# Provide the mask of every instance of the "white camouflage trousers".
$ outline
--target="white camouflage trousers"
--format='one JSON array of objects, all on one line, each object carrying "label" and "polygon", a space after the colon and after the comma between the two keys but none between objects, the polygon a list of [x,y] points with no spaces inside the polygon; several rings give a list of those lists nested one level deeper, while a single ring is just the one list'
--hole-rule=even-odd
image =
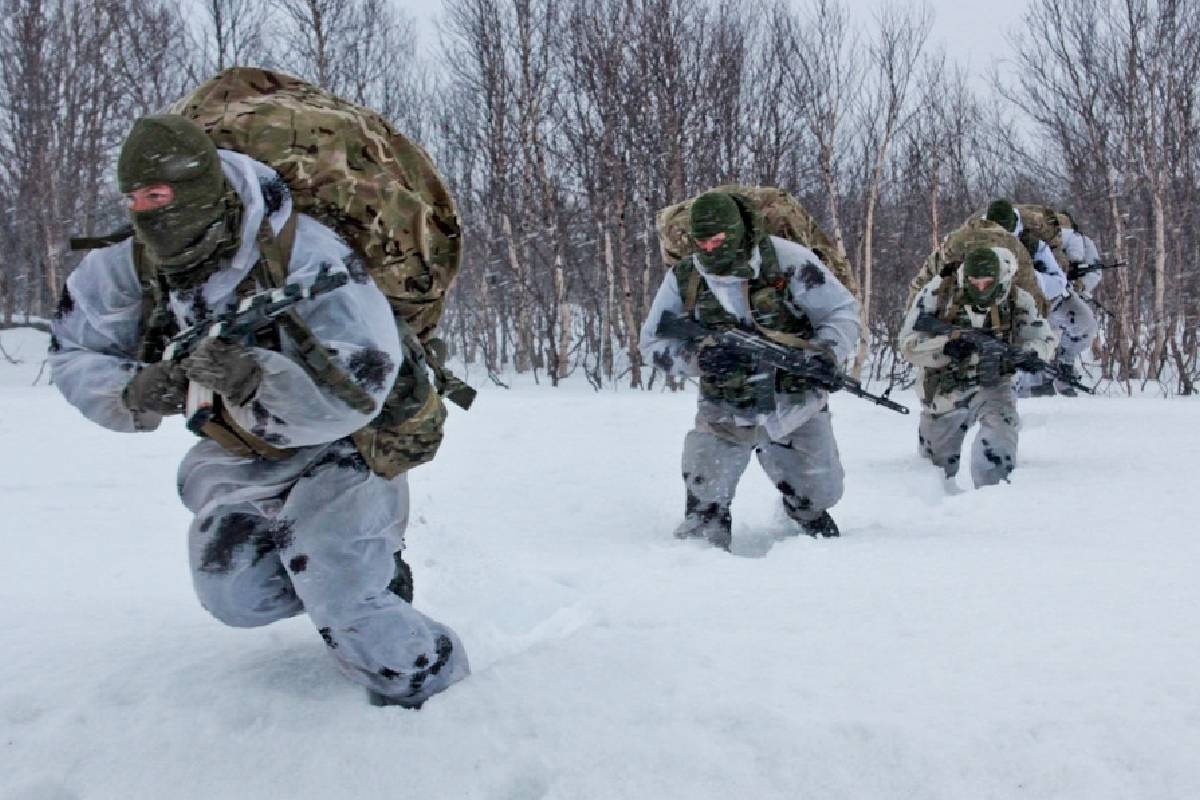
[{"label": "white camouflage trousers", "polygon": [[785,507],[790,516],[801,521],[813,521],[842,497],[844,475],[827,407],[822,408],[796,430],[781,440],[771,440],[762,427],[736,425],[716,421],[702,403],[696,418],[695,427],[685,438],[682,467],[687,494],[687,514],[711,517],[727,515],[739,480],[748,465],[751,452],[755,453],[764,470],[782,494]]},{"label": "white camouflage trousers", "polygon": [[[1047,319],[1060,338],[1055,359],[1060,363],[1073,366],[1078,358],[1090,348],[1098,330],[1098,320],[1090,304],[1078,292],[1072,292],[1067,296],[1054,302]],[[1020,396],[1028,396],[1035,388],[1051,378],[1041,374],[1021,373],[1019,389]]]},{"label": "white camouflage trousers", "polygon": [[1049,321],[1054,330],[1060,332],[1059,360],[1073,364],[1075,360],[1090,347],[1098,329],[1098,321],[1090,304],[1078,292],[1073,292],[1057,301],[1053,306],[1049,315]]},{"label": "white camouflage trousers", "polygon": [[301,449],[282,462],[234,457],[208,439],[189,450],[179,470],[179,494],[195,517],[189,531],[190,566],[200,603],[220,621],[235,627],[256,627],[306,611],[342,671],[352,680],[405,705],[415,706],[470,673],[465,651],[454,631],[422,614],[387,588],[395,571],[393,554],[402,548],[408,510],[408,491],[405,476],[389,481],[373,474],[348,440]]},{"label": "white camouflage trousers", "polygon": [[922,411],[919,429],[919,442],[922,455],[944,471],[947,477],[954,477],[959,471],[963,443],[971,426],[978,421],[980,428],[971,447],[971,476],[976,487],[996,484],[1006,479],[1016,466],[1019,424],[1019,418],[1016,408],[1016,394],[1011,381],[992,387],[975,387],[964,392],[951,409],[935,414],[926,407]]}]

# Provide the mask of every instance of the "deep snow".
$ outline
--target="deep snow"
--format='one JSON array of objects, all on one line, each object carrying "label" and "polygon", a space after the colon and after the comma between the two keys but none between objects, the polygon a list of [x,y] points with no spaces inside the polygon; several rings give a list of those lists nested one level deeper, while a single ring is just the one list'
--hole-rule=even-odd
[{"label": "deep snow", "polygon": [[1020,467],[1011,485],[948,496],[935,472],[916,458],[916,422],[843,395],[833,398],[834,420],[848,476],[846,497],[834,512],[846,535],[830,541],[784,538],[774,490],[752,462],[734,507],[736,557],[669,537],[683,505],[677,461],[695,395],[538,388],[484,389],[474,411],[452,414],[442,455],[412,475],[414,510],[409,539],[418,606],[457,628],[470,652],[474,675],[416,712],[368,706],[362,691],[340,677],[305,618],[251,631],[227,629],[205,615],[191,594],[184,539],[188,518],[174,495],[174,467],[192,438],[177,422],[154,435],[119,435],[92,426],[46,385],[31,386],[46,337],[8,330],[1,341],[23,365],[0,364],[0,597],[0,797],[27,800],[114,798],[775,798],[1200,798],[1200,553],[1194,503],[1200,464],[1199,404],[1189,400],[1059,399],[1025,401]]}]

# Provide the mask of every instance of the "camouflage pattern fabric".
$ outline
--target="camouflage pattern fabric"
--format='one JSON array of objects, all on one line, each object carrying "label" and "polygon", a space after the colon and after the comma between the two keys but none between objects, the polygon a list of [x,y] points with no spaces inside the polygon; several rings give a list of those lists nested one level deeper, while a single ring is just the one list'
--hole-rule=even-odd
[{"label": "camouflage pattern fabric", "polygon": [[359,451],[375,473],[389,478],[430,460],[435,456],[443,438],[443,429],[447,411],[438,392],[429,378],[424,350],[414,333],[401,329],[401,338],[404,360],[394,386],[379,415],[367,426],[351,435]]},{"label": "camouflage pattern fabric", "polygon": [[[1069,268],[1069,261],[1063,252],[1062,231],[1064,226],[1061,213],[1047,206],[1036,204],[1014,204],[1014,208],[1020,215],[1022,230],[1020,237],[1028,252],[1032,253],[1036,248],[1036,242],[1040,241],[1045,243],[1064,272]],[[983,212],[979,212],[976,216],[983,216]]]},{"label": "camouflage pattern fabric", "polygon": [[[336,231],[363,260],[366,269],[388,299],[413,362],[426,362],[422,344],[433,337],[443,311],[446,294],[461,265],[461,228],[456,206],[428,155],[420,146],[395,132],[381,116],[291,76],[256,68],[232,68],[215,76],[169,109],[202,125],[218,147],[243,153],[276,169],[290,187],[295,209],[318,219]],[[388,478],[431,459],[440,443],[446,411],[438,392],[430,389],[429,377],[410,371],[400,377],[378,420],[354,436],[373,470]]]},{"label": "camouflage pattern fabric", "polygon": [[1024,229],[1040,240],[1053,247],[1061,243],[1061,234],[1062,226],[1060,222],[1058,212],[1046,206],[1031,204],[1016,204],[1015,207],[1020,214]]},{"label": "camouflage pattern fabric", "polygon": [[[801,244],[813,251],[856,298],[860,296],[859,286],[847,259],[839,255],[832,241],[822,230],[814,218],[794,197],[784,190],[773,187],[761,187],[727,184],[708,190],[742,196],[757,211],[762,227],[758,235],[772,235]],[[697,250],[689,232],[689,215],[691,204],[697,197],[693,197],[663,209],[657,214],[656,221],[662,258],[666,265],[671,267]]]},{"label": "camouflage pattern fabric", "polygon": [[1018,265],[1014,285],[1022,289],[1033,297],[1041,314],[1045,315],[1048,311],[1048,306],[1039,286],[1032,260],[1028,251],[1015,236],[998,224],[989,221],[978,215],[969,219],[959,228],[947,235],[943,240],[940,248],[929,255],[910,284],[906,307],[910,307],[919,292],[936,276],[948,277],[954,273],[969,251],[977,248],[1002,247],[1009,250],[1016,256]]},{"label": "camouflage pattern fabric", "polygon": [[[774,248],[769,240],[760,244],[762,259],[759,275],[746,283],[746,294],[750,311],[757,325],[765,330],[795,336],[806,341],[814,336],[813,326],[807,316],[794,314],[787,302],[788,290],[779,288],[782,282],[786,287],[786,278],[780,268]],[[757,397],[753,381],[756,371],[753,364],[746,364],[743,368],[718,374],[700,373],[700,392],[702,398],[745,411],[754,410]],[[699,280],[693,317],[715,331],[738,326],[738,319],[723,307],[706,282]],[[804,379],[788,374],[777,374],[775,388],[777,392],[802,396],[812,388]],[[671,268],[682,293],[697,273],[693,259],[686,258]]]}]

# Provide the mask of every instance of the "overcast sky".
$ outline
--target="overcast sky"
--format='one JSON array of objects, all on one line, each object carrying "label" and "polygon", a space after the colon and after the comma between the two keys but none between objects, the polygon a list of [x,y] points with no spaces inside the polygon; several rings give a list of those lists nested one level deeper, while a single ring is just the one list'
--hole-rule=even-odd
[{"label": "overcast sky", "polygon": [[[1002,57],[1006,48],[1004,34],[1017,24],[1027,0],[928,0],[935,14],[930,44],[941,43],[950,57],[968,67],[972,75],[978,77],[986,74],[995,58]],[[436,19],[441,12],[441,0],[402,0],[402,4],[420,20],[424,47],[436,47],[437,39]],[[845,0],[855,18],[868,22],[874,10],[880,6],[879,0]]]}]

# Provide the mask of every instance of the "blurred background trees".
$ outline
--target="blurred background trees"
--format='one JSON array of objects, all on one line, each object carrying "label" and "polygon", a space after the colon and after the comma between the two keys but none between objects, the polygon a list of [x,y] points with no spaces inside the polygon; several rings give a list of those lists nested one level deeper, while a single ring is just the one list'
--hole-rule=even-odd
[{"label": "blurred background trees", "polygon": [[429,151],[456,193],[466,228],[466,260],[442,328],[458,357],[497,376],[516,370],[552,384],[580,372],[594,385],[661,386],[636,356],[637,333],[664,273],[653,222],[658,209],[722,182],[774,184],[793,192],[818,217],[857,270],[868,325],[860,364],[866,378],[888,381],[904,374],[894,349],[909,278],[939,239],[997,195],[1069,209],[1107,258],[1127,261],[1129,268],[1108,273],[1096,297],[1103,308],[1092,376],[1116,391],[1155,381],[1167,392],[1191,393],[1200,371],[1197,298],[1200,280],[1200,14],[1194,0],[1030,0],[1002,67],[976,84],[930,40],[930,10],[902,2],[855,16],[843,0],[804,0],[754,5],[734,0],[445,0],[436,37],[419,38],[414,19],[395,0],[0,0],[0,324],[50,316],[62,281],[79,259],[66,248],[70,235],[104,233],[123,222],[111,175],[115,153],[134,118],[162,107],[218,70],[236,64],[268,65],[303,77],[382,113]]}]

